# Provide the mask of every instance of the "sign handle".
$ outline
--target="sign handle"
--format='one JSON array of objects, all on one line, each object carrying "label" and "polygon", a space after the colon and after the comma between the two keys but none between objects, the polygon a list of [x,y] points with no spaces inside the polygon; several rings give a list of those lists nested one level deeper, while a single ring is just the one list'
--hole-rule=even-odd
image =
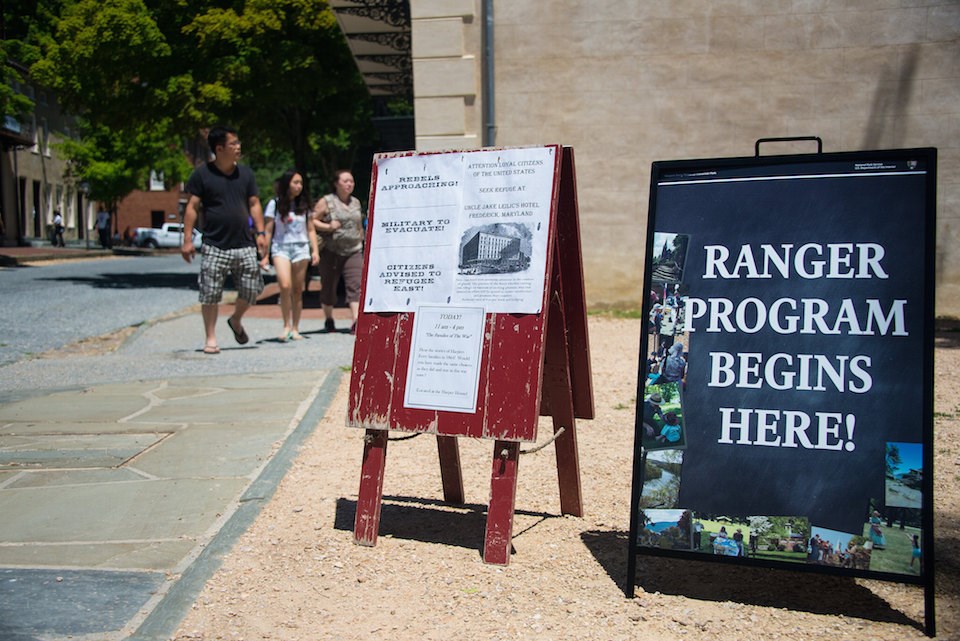
[{"label": "sign handle", "polygon": [[755,143],[755,157],[760,157],[760,147],[761,143],[774,142],[788,142],[811,141],[817,141],[817,153],[822,155],[822,141],[820,137],[812,136],[800,136],[798,137],[780,137],[764,138],[758,139]]}]

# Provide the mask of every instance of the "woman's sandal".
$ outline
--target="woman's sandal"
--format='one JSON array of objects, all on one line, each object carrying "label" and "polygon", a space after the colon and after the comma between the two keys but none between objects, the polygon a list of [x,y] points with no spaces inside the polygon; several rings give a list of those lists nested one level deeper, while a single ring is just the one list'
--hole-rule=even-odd
[{"label": "woman's sandal", "polygon": [[295,331],[291,331],[288,335],[288,339],[296,341],[304,338],[298,331],[294,330]]}]

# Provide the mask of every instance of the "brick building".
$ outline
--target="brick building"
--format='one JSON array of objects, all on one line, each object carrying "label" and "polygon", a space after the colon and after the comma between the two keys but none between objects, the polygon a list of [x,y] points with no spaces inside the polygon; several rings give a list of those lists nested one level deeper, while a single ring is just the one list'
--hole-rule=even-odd
[{"label": "brick building", "polygon": [[114,222],[114,231],[124,237],[136,227],[159,227],[166,222],[180,222],[187,198],[182,191],[182,184],[175,185],[170,189],[165,188],[162,178],[152,174],[149,183],[144,190],[135,191],[119,202]]}]

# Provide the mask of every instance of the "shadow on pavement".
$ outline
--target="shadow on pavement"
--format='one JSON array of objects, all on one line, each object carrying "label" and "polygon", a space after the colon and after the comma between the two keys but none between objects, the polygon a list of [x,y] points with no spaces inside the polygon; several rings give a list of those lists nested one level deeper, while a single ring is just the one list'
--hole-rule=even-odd
[{"label": "shadow on pavement", "polygon": [[147,274],[107,274],[89,277],[83,276],[39,279],[54,282],[71,282],[101,289],[127,289],[160,288],[198,290],[196,273],[159,272]]},{"label": "shadow on pavement", "polygon": [[947,331],[939,330],[935,332],[935,348],[953,349],[960,348],[960,329],[952,329]]}]

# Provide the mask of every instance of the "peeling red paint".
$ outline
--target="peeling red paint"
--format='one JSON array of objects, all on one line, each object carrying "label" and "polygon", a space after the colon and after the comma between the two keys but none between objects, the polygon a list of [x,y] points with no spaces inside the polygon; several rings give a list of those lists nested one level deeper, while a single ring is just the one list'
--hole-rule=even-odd
[{"label": "peeling red paint", "polygon": [[[375,545],[379,522],[388,430],[436,434],[446,501],[463,502],[463,491],[456,437],[487,438],[495,441],[491,471],[491,488],[484,553],[485,562],[506,565],[509,561],[520,442],[536,442],[540,415],[553,416],[555,433],[566,425],[556,442],[562,513],[583,515],[574,418],[592,418],[594,413],[573,156],[572,149],[557,148],[554,187],[548,234],[547,281],[541,314],[487,314],[480,360],[477,408],[472,414],[403,407],[414,313],[362,313],[368,277],[365,263],[350,388],[347,425],[366,430],[354,540],[363,545]],[[375,215],[376,161],[386,155],[375,158],[368,229],[372,229]]]}]

